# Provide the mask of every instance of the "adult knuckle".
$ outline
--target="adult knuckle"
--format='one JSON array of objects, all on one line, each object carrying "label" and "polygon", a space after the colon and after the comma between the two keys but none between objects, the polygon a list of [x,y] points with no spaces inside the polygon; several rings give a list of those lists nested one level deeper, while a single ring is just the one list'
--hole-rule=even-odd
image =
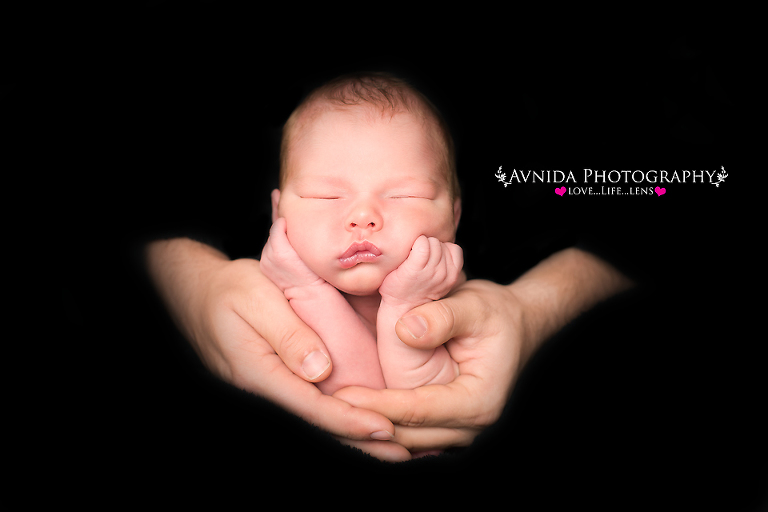
[{"label": "adult knuckle", "polygon": [[399,418],[397,418],[397,423],[401,425],[412,427],[418,427],[424,425],[425,421],[425,416],[423,412],[425,409],[422,405],[422,400],[419,394],[414,390],[409,390],[409,392],[402,394],[396,405],[396,409],[402,411]]},{"label": "adult knuckle", "polygon": [[500,413],[493,411],[486,411],[477,416],[476,421],[476,426],[484,428],[494,424],[498,421],[500,417]]},{"label": "adult knuckle", "polygon": [[409,427],[421,427],[424,423],[424,419],[416,414],[411,412],[409,412],[402,415],[397,422],[398,424]]},{"label": "adult knuckle", "polygon": [[259,266],[259,262],[255,260],[247,258],[239,258],[231,261],[227,266],[228,270],[238,275],[241,272],[246,272],[256,270]]},{"label": "adult knuckle", "polygon": [[276,351],[282,358],[287,357],[291,357],[299,355],[304,350],[303,338],[300,332],[294,329],[285,329],[280,332],[278,338],[277,347],[274,347]]},{"label": "adult knuckle", "polygon": [[475,417],[475,422],[476,426],[484,428],[494,424],[500,419],[505,403],[499,400],[489,399],[483,404],[483,406],[477,413]]},{"label": "adult knuckle", "polygon": [[436,312],[439,318],[443,324],[452,329],[455,325],[456,315],[454,310],[444,301],[438,301],[434,303],[436,306]]}]

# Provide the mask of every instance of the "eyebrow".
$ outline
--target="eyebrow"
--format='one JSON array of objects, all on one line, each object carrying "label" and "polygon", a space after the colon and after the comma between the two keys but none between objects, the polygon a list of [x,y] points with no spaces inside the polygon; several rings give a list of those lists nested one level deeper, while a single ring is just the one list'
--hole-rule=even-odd
[{"label": "eyebrow", "polygon": [[406,177],[399,179],[389,185],[389,188],[405,187],[414,186],[430,186],[434,187],[438,189],[443,185],[440,180],[433,177],[429,177],[428,179],[420,179],[412,177]]},{"label": "eyebrow", "polygon": [[343,179],[336,176],[318,175],[307,175],[303,176],[298,176],[293,178],[299,182],[316,181],[320,181],[324,183],[336,184],[341,185],[346,183],[346,180]]},{"label": "eyebrow", "polygon": [[310,175],[298,176],[294,176],[293,178],[298,184],[305,183],[315,183],[319,182],[325,185],[332,185],[341,187],[347,184],[347,180],[344,179],[337,176],[332,176],[321,174],[308,174]]}]

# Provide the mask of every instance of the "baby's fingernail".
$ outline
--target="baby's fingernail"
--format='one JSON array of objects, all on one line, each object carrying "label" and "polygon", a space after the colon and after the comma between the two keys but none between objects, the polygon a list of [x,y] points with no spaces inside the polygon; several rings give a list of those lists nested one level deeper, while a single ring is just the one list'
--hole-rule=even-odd
[{"label": "baby's fingernail", "polygon": [[320,376],[330,365],[329,359],[321,351],[314,351],[305,358],[302,364],[302,369],[307,377],[311,380]]},{"label": "baby's fingernail", "polygon": [[371,434],[371,439],[377,440],[388,441],[393,439],[394,437],[395,436],[387,431],[378,431]]},{"label": "baby's fingernail", "polygon": [[416,339],[420,338],[426,334],[427,330],[427,325],[424,319],[421,316],[415,315],[403,317],[399,320],[405,327],[410,334]]}]

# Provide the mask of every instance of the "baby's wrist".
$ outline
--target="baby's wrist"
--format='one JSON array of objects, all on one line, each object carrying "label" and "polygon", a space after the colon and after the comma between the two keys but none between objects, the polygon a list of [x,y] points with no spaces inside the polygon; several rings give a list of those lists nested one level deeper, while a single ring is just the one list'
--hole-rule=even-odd
[{"label": "baby's wrist", "polygon": [[428,298],[418,299],[403,299],[390,295],[381,293],[381,305],[384,306],[396,308],[407,311],[432,301]]},{"label": "baby's wrist", "polygon": [[331,291],[337,291],[334,287],[321,278],[319,278],[315,281],[311,283],[287,287],[283,292],[288,300],[297,299],[305,299],[319,297]]}]

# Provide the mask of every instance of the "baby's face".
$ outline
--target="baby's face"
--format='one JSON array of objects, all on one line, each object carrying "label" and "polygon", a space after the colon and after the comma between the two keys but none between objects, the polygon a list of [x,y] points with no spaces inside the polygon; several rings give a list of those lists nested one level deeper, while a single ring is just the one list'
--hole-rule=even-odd
[{"label": "baby's face", "polygon": [[412,115],[403,113],[390,117],[371,119],[357,109],[350,111],[326,111],[301,130],[300,137],[292,143],[288,160],[289,176],[281,192],[273,194],[273,217],[286,217],[288,238],[300,257],[317,275],[344,292],[356,295],[369,295],[376,292],[386,276],[406,259],[415,240],[422,234],[447,242],[454,240],[459,210],[450,197],[447,179],[441,169],[441,156],[422,123]]}]

